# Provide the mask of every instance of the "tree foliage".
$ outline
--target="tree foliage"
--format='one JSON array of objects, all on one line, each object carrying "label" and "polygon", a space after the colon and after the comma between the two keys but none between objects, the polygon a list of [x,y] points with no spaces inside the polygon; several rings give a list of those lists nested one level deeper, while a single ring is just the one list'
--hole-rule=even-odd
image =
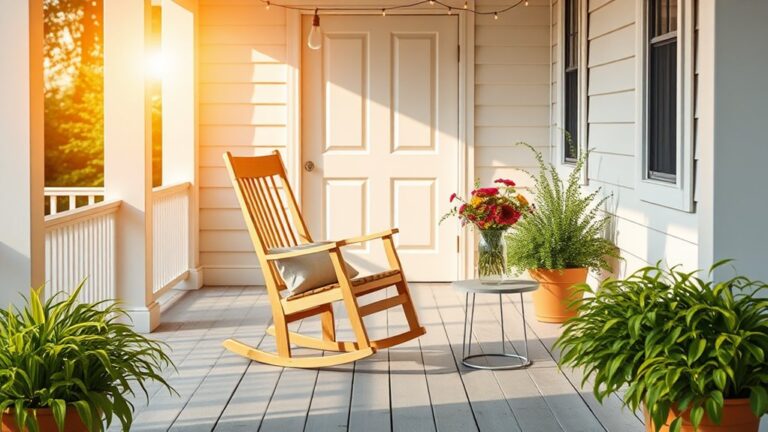
[{"label": "tree foliage", "polygon": [[103,48],[101,27],[102,21],[102,0],[44,0],[45,43],[44,48],[45,86],[45,159],[46,186],[103,186]]}]

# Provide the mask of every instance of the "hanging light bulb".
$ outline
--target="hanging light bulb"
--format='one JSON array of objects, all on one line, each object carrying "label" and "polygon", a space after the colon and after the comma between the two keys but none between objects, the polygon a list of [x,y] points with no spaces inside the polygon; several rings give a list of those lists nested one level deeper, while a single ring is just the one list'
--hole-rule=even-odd
[{"label": "hanging light bulb", "polygon": [[318,9],[315,9],[315,13],[313,18],[312,27],[308,36],[307,44],[309,48],[315,50],[319,50],[322,46],[322,31],[320,28],[320,19],[318,13]]},{"label": "hanging light bulb", "polygon": [[431,5],[434,5],[435,3],[435,1],[433,0],[429,0],[429,4]]},{"label": "hanging light bulb", "polygon": [[468,9],[468,4],[467,0],[465,0],[464,5],[463,3],[463,8],[466,9]]},{"label": "hanging light bulb", "polygon": [[448,12],[447,10],[448,15],[452,15],[452,8],[450,7],[448,7]]},{"label": "hanging light bulb", "polygon": [[494,20],[498,20],[498,13],[496,12],[494,12]]},{"label": "hanging light bulb", "polygon": [[386,16],[386,9],[382,8],[381,13],[382,11],[382,17]]},{"label": "hanging light bulb", "polygon": [[527,6],[529,5],[529,1],[527,0],[525,0],[524,6],[528,7]]},{"label": "hanging light bulb", "polygon": [[267,1],[266,4],[266,10],[270,10],[270,5],[271,7],[270,1]]}]

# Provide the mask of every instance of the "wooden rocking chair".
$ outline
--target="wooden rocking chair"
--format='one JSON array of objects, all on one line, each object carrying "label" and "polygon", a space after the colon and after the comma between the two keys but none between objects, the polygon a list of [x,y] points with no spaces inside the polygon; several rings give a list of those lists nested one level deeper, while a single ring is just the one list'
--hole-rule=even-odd
[{"label": "wooden rocking chair", "polygon": [[[393,241],[393,236],[399,230],[391,229],[380,233],[327,243],[291,252],[269,253],[272,249],[295,246],[312,241],[288,182],[280,155],[275,151],[272,155],[259,157],[234,157],[227,151],[224,158],[262,270],[275,324],[267,329],[267,333],[276,336],[277,353],[266,352],[233,339],[226,340],[223,344],[228,350],[258,362],[284,367],[313,368],[327,367],[355,361],[371,355],[378,350],[396,345],[423,335],[426,331],[419,323],[417,316]],[[317,253],[329,253],[338,279],[336,283],[291,296],[282,297],[280,292],[287,288],[276,267],[276,260]],[[390,266],[389,270],[365,277],[350,279],[347,274],[345,262],[340,249],[345,246],[369,241],[381,238]],[[409,328],[406,332],[378,340],[369,340],[363,317],[390,309],[402,305]],[[343,302],[357,341],[337,341],[333,303]],[[319,315],[321,320],[322,339],[289,331],[288,323]],[[397,295],[362,306],[357,305],[359,297],[391,286],[397,287]],[[290,344],[319,350],[340,352],[340,354],[292,358]],[[278,191],[278,182],[282,186],[291,218]]]}]

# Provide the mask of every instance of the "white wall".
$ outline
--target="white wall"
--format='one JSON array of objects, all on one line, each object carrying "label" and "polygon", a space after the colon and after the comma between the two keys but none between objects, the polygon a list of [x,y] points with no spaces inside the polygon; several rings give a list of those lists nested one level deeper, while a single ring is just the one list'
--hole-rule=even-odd
[{"label": "white wall", "polygon": [[256,257],[231,185],[223,164],[222,153],[229,151],[236,155],[265,155],[274,149],[285,150],[288,137],[286,125],[288,97],[287,85],[288,67],[285,63],[286,55],[286,12],[275,6],[268,11],[253,0],[200,0],[199,68],[200,176],[200,261],[205,270],[205,285],[255,284],[262,280]]},{"label": "white wall", "polygon": [[[593,149],[588,165],[589,190],[599,187],[606,193],[613,194],[608,210],[614,216],[616,241],[625,260],[620,275],[661,259],[671,265],[682,264],[685,268],[696,269],[698,264],[698,217],[696,213],[688,213],[641,201],[634,190],[637,176],[635,146],[636,133],[635,114],[637,93],[636,88],[636,0],[583,0],[587,9],[587,44],[581,50],[586,50],[588,74],[587,91],[587,147]],[[560,23],[553,19],[552,59],[553,65],[553,138],[557,137],[562,126],[559,107],[561,97],[560,74]],[[561,14],[562,1],[554,0],[552,7],[553,18]]]},{"label": "white wall", "polygon": [[[200,261],[205,270],[205,285],[255,284],[261,280],[260,271],[244,224],[220,156],[227,149],[237,155],[261,155],[277,149],[287,155],[290,138],[287,126],[291,105],[287,79],[292,68],[287,65],[287,23],[285,10],[274,6],[268,11],[254,0],[200,0],[200,233]],[[529,183],[523,174],[515,169],[533,167],[533,159],[525,149],[511,145],[518,141],[526,141],[546,152],[549,144],[549,0],[531,0],[528,7],[521,6],[495,20],[490,16],[477,16],[475,36],[475,175],[486,184],[501,176],[510,177],[523,184]],[[497,9],[509,2],[498,0],[481,0],[480,9]]]}]

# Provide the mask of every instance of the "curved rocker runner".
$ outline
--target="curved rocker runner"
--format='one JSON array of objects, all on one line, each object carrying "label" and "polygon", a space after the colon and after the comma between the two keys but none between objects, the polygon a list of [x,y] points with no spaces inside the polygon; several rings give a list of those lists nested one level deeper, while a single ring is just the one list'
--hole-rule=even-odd
[{"label": "curved rocker runner", "polygon": [[[334,242],[320,243],[307,247],[279,253],[269,252],[279,248],[287,248],[313,243],[286,176],[284,165],[276,150],[272,155],[257,157],[234,157],[228,152],[223,156],[250,234],[264,277],[274,323],[265,331],[276,338],[277,353],[272,353],[261,350],[232,338],[223,342],[224,347],[237,354],[259,362],[283,367],[318,368],[353,362],[372,355],[378,350],[400,344],[425,334],[426,330],[420,325],[393,241],[393,236],[399,230],[393,229],[378,233]],[[338,282],[286,297],[280,295],[287,288],[277,269],[276,261],[313,254],[329,254]],[[383,243],[390,269],[376,274],[358,278],[349,278],[341,251],[344,246],[379,240]],[[409,327],[405,332],[377,340],[370,340],[363,319],[367,315],[383,312],[394,307],[402,307]],[[356,341],[337,341],[333,305],[338,302],[344,304]],[[311,337],[288,330],[288,323],[319,315],[322,326],[322,338]],[[397,288],[397,295],[360,306],[357,298],[393,286]],[[340,354],[294,357],[291,353],[291,344],[306,348],[338,352]],[[277,192],[281,186],[284,194]]]}]

